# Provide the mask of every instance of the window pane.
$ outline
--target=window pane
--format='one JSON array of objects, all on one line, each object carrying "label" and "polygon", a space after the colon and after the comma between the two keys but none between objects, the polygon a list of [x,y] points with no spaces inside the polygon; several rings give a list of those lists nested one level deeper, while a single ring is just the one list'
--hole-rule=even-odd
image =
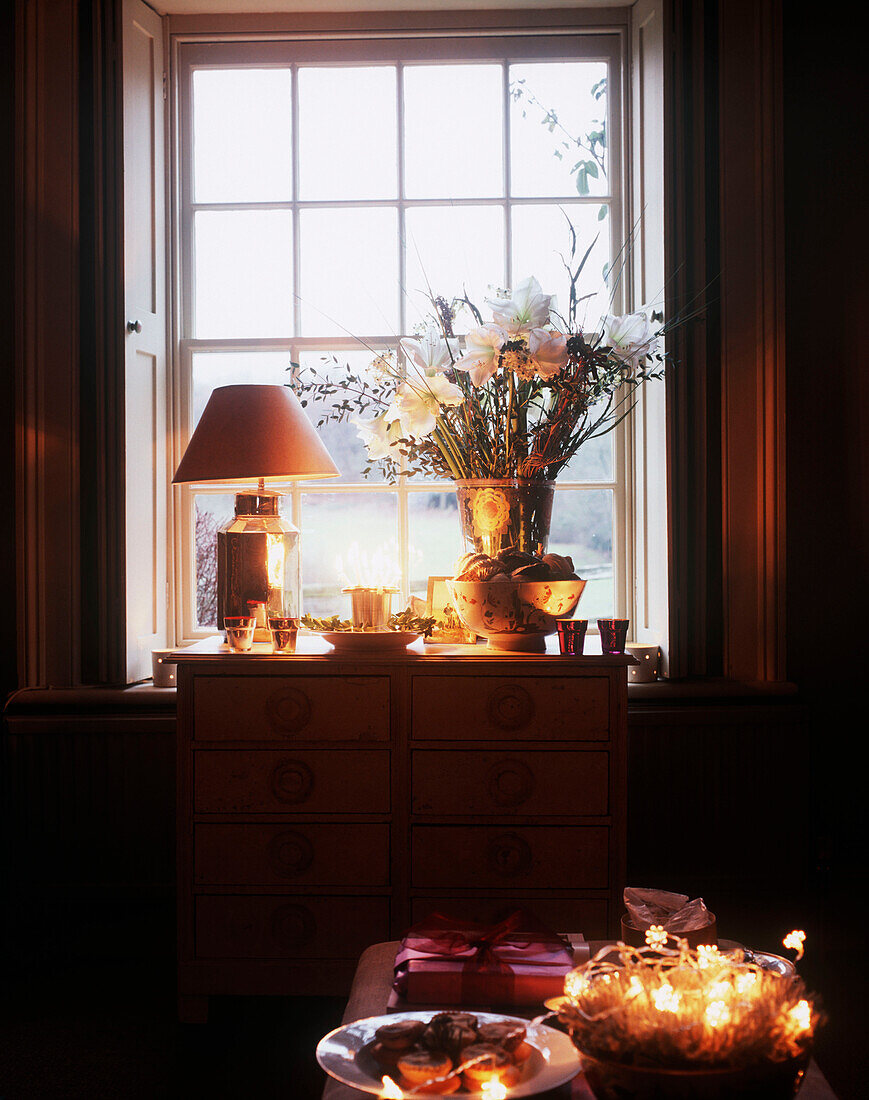
[{"label": "window pane", "polygon": [[289,336],[293,331],[292,233],[291,216],[288,211],[200,211],[195,216],[195,335],[200,338],[263,337]]},{"label": "window pane", "polygon": [[595,618],[614,614],[615,608],[613,566],[613,533],[612,492],[608,490],[579,490],[557,489],[554,498],[551,530],[548,548],[549,552],[571,556],[578,575],[588,581],[575,614],[576,618],[588,618],[592,624]]},{"label": "window pane", "polygon": [[[601,131],[606,117],[606,94],[596,100],[593,89],[607,74],[606,62],[554,62],[510,65],[509,74],[511,93],[511,193],[518,196],[566,196],[585,193],[596,195],[608,193],[609,187],[605,179],[608,161],[598,145],[593,146],[594,153],[604,161],[599,166],[593,153],[577,144],[577,137],[585,145],[587,136]],[[570,171],[579,161],[590,161],[593,165],[586,176],[588,191],[584,192],[576,185],[581,172]]]},{"label": "window pane", "polygon": [[589,440],[583,444],[559,476],[559,482],[572,481],[613,481],[613,434],[609,433]]},{"label": "window pane", "polygon": [[344,619],[350,615],[349,597],[343,594],[342,570],[350,581],[355,581],[351,562],[357,557],[370,563],[383,558],[394,561],[397,557],[397,495],[388,491],[355,494],[305,493],[302,498],[301,538],[303,602],[305,613],[325,618],[338,613]]},{"label": "window pane", "polygon": [[230,69],[226,70],[200,70],[193,73],[194,121],[194,201],[201,203],[286,201],[292,198],[291,143],[291,75],[289,69]]},{"label": "window pane", "polygon": [[[341,473],[338,482],[364,482],[361,471],[370,464],[365,446],[359,437],[357,428],[349,420],[339,423],[327,423],[320,426],[319,421],[328,405],[341,399],[336,395],[324,405],[314,403],[309,399],[305,411]],[[336,364],[330,354],[319,352],[302,352],[298,359],[303,368],[313,367],[321,377],[343,379],[344,373],[339,367],[347,362],[355,373],[364,375],[373,358],[372,353],[361,350],[350,352],[341,351],[335,354]],[[374,483],[382,480],[378,467],[373,467],[373,471],[368,480]],[[363,419],[370,419],[377,415],[377,411],[372,409],[364,414]],[[352,401],[352,395],[347,394],[347,399]],[[306,373],[306,379],[311,380],[311,376]]]},{"label": "window pane", "polygon": [[561,206],[548,204],[522,206],[513,208],[513,279],[515,283],[531,275],[535,276],[545,293],[558,296],[554,306],[564,316],[569,307],[569,281],[563,257],[568,258],[570,245],[568,222],[573,226],[577,236],[577,264],[593,241],[597,239],[577,284],[578,296],[593,295],[578,305],[577,320],[582,327],[593,330],[609,308],[609,292],[604,280],[604,266],[610,262],[609,219],[599,222],[597,218],[598,207],[583,205]]},{"label": "window pane", "polygon": [[299,116],[299,195],[304,200],[397,198],[396,72],[395,67],[317,68],[302,67],[298,74]]},{"label": "window pane", "polygon": [[463,550],[455,490],[409,493],[408,500],[409,543],[409,592],[424,599],[427,594],[427,577],[432,576],[453,576],[455,563]]},{"label": "window pane", "polygon": [[192,355],[192,371],[191,434],[195,427],[213,390],[221,386],[239,384],[254,384],[285,385],[290,379],[289,369],[291,357],[289,351],[270,351],[264,352],[251,350],[244,352],[197,352]]},{"label": "window pane", "polygon": [[232,519],[234,512],[234,494],[196,494],[194,501],[194,546],[195,620],[197,629],[217,629],[217,531]]},{"label": "window pane", "polygon": [[302,333],[306,336],[333,335],[394,335],[399,329],[398,301],[399,295],[397,212],[391,208],[367,209],[315,209],[302,211],[300,218],[300,288]]},{"label": "window pane", "polygon": [[456,198],[501,196],[504,192],[503,163],[503,113],[502,68],[496,65],[427,65],[406,67],[404,71],[405,111],[405,195],[409,198]]},{"label": "window pane", "polygon": [[[466,290],[469,298],[488,316],[483,299],[488,295],[490,285],[500,285],[504,277],[504,215],[501,207],[438,207],[408,209],[405,216],[406,242],[406,308],[409,328],[428,315],[431,307],[426,295],[428,285],[434,294],[450,299]],[[457,332],[465,331],[475,323],[466,311],[458,318]]]}]

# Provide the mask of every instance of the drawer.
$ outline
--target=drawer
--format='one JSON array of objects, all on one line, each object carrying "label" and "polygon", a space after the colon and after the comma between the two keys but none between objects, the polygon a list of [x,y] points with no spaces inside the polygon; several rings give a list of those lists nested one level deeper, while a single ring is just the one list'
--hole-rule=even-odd
[{"label": "drawer", "polygon": [[197,740],[266,740],[285,739],[324,740],[389,740],[389,677],[286,676],[282,677],[248,676],[196,676],[193,681],[194,735]]},{"label": "drawer", "polygon": [[497,899],[482,897],[468,897],[456,898],[448,895],[412,899],[412,919],[414,924],[435,913],[447,914],[457,918],[489,924],[499,923],[518,909],[526,910],[538,918],[544,925],[557,932],[581,932],[587,939],[604,939],[608,937],[608,902],[601,899],[571,898],[555,898],[543,896],[526,896],[521,898]]},{"label": "drawer", "polygon": [[528,751],[524,752],[436,751],[418,751],[412,753],[412,812],[422,815],[502,815],[506,813],[542,815],[605,815],[608,811],[608,753],[600,751]]},{"label": "drawer", "polygon": [[293,751],[249,750],[204,750],[194,753],[195,792],[194,803],[196,812],[210,813],[384,813],[389,811],[389,752],[384,750]]},{"label": "drawer", "polygon": [[368,945],[389,939],[389,899],[385,897],[301,897],[297,899],[280,896],[201,895],[196,898],[195,930],[197,958],[282,959],[291,958],[356,959]]},{"label": "drawer", "polygon": [[319,886],[383,886],[389,883],[389,826],[384,824],[301,824],[290,827],[280,824],[209,824],[195,825],[195,881],[199,884],[267,885],[285,883]]},{"label": "drawer", "polygon": [[470,884],[477,887],[532,889],[541,887],[568,890],[606,888],[608,884],[608,827],[562,827],[414,826],[412,830],[412,884],[414,888],[465,887]]},{"label": "drawer", "polygon": [[537,740],[555,741],[574,740],[607,740],[609,736],[609,682],[606,677],[536,676],[498,677],[429,675],[413,677],[412,702],[412,737],[419,739],[443,740],[448,739]]}]

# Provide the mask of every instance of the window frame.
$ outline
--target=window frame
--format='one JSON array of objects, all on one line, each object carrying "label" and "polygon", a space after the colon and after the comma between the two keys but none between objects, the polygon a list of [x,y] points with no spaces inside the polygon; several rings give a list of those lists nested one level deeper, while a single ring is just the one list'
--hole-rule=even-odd
[{"label": "window frame", "polygon": [[[340,206],[342,201],[301,201],[295,188],[291,202],[252,204],[194,204],[192,200],[192,159],[182,172],[181,155],[192,154],[192,72],[201,67],[294,67],[300,64],[392,64],[430,62],[435,44],[445,55],[440,63],[490,61],[506,65],[513,61],[555,60],[603,60],[608,63],[609,177],[613,184],[604,195],[570,196],[571,205],[608,203],[611,255],[627,234],[630,199],[630,130],[626,26],[591,28],[571,27],[444,31],[434,28],[399,31],[273,32],[273,37],[228,33],[177,36],[173,53],[173,256],[172,367],[174,459],[179,462],[188,438],[192,387],[192,356],[197,351],[282,350],[290,357],[318,346],[327,351],[359,347],[351,338],[194,339],[190,301],[193,253],[193,216],[195,208],[288,207],[294,212],[294,275],[297,270],[299,211],[307,207]],[[559,479],[559,493],[606,489],[613,493],[613,584],[616,613],[633,619],[634,496],[631,429],[627,424],[613,434],[613,480],[577,483]],[[196,493],[226,493],[225,486],[176,486],[172,547],[174,625],[177,644],[194,641],[213,632],[196,628],[194,575],[188,565],[193,555],[193,508]],[[407,522],[409,498],[415,493],[450,490],[452,482],[415,482],[401,476],[395,486],[374,482],[286,483],[291,506],[285,513],[300,527],[302,493],[396,493],[398,500],[398,535],[403,576],[407,578]],[[352,202],[354,206],[386,206],[398,208],[401,227],[405,210],[443,202],[436,199],[406,199],[400,185],[396,199]],[[517,198],[506,193],[500,198],[456,200],[467,205],[521,206],[539,204],[546,196]],[[632,280],[628,270],[614,308],[629,309]],[[504,276],[508,276],[510,219],[505,212]],[[505,147],[505,178],[509,178],[509,147]],[[293,142],[298,143],[298,125],[294,117]],[[505,110],[509,111],[509,93],[505,83]]]}]

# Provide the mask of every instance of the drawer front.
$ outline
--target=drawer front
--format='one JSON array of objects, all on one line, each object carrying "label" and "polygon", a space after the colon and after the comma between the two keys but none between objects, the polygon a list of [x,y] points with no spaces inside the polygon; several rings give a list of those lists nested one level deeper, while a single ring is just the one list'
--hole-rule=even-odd
[{"label": "drawer front", "polygon": [[605,939],[608,935],[608,902],[601,899],[567,898],[554,898],[542,896],[502,899],[467,897],[438,896],[412,899],[412,919],[415,924],[436,912],[490,925],[502,921],[518,909],[532,913],[546,926],[557,932],[580,932],[588,939]]},{"label": "drawer front", "polygon": [[470,884],[475,887],[589,889],[606,888],[608,884],[608,829],[604,827],[560,827],[415,826],[412,830],[412,884],[414,888],[464,887]]},{"label": "drawer front", "polygon": [[415,676],[413,680],[412,713],[412,736],[419,739],[443,740],[460,739],[527,740],[607,740],[609,736],[609,680],[604,677],[547,677]]},{"label": "drawer front", "polygon": [[195,753],[195,808],[196,812],[285,813],[384,813],[389,811],[389,751],[310,751],[204,750]]},{"label": "drawer front", "polygon": [[286,883],[320,886],[383,886],[389,883],[389,826],[384,824],[301,824],[290,827],[279,824],[221,824],[195,825],[195,881],[199,884],[268,885]]},{"label": "drawer front", "polygon": [[304,958],[355,959],[370,944],[389,939],[389,899],[384,897],[316,897],[201,895],[196,898],[196,958],[227,959],[231,958],[268,959]]},{"label": "drawer front", "polygon": [[555,751],[499,752],[464,751],[415,751],[412,755],[412,812],[422,815],[502,815],[510,813],[536,815],[605,815],[608,811],[608,756],[607,752]]},{"label": "drawer front", "polygon": [[193,687],[195,739],[200,740],[389,740],[389,677],[294,676],[290,677],[233,676],[220,677],[197,676]]}]

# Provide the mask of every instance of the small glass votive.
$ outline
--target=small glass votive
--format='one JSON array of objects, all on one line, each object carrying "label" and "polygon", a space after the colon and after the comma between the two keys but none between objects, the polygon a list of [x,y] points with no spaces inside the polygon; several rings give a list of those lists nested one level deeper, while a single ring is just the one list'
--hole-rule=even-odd
[{"label": "small glass votive", "polygon": [[268,616],[268,624],[272,645],[273,653],[294,654],[296,650],[296,645],[299,622],[299,618],[280,616]]},{"label": "small glass votive", "polygon": [[603,655],[620,655],[624,654],[629,624],[629,620],[615,619],[602,619],[598,618],[597,623],[600,635],[601,651]]},{"label": "small glass votive", "polygon": [[571,619],[557,620],[558,641],[561,655],[583,655],[585,637],[588,624],[588,620]]},{"label": "small glass votive", "polygon": [[256,620],[256,616],[226,616],[224,622],[228,643],[233,652],[245,652],[250,651],[252,647]]}]

